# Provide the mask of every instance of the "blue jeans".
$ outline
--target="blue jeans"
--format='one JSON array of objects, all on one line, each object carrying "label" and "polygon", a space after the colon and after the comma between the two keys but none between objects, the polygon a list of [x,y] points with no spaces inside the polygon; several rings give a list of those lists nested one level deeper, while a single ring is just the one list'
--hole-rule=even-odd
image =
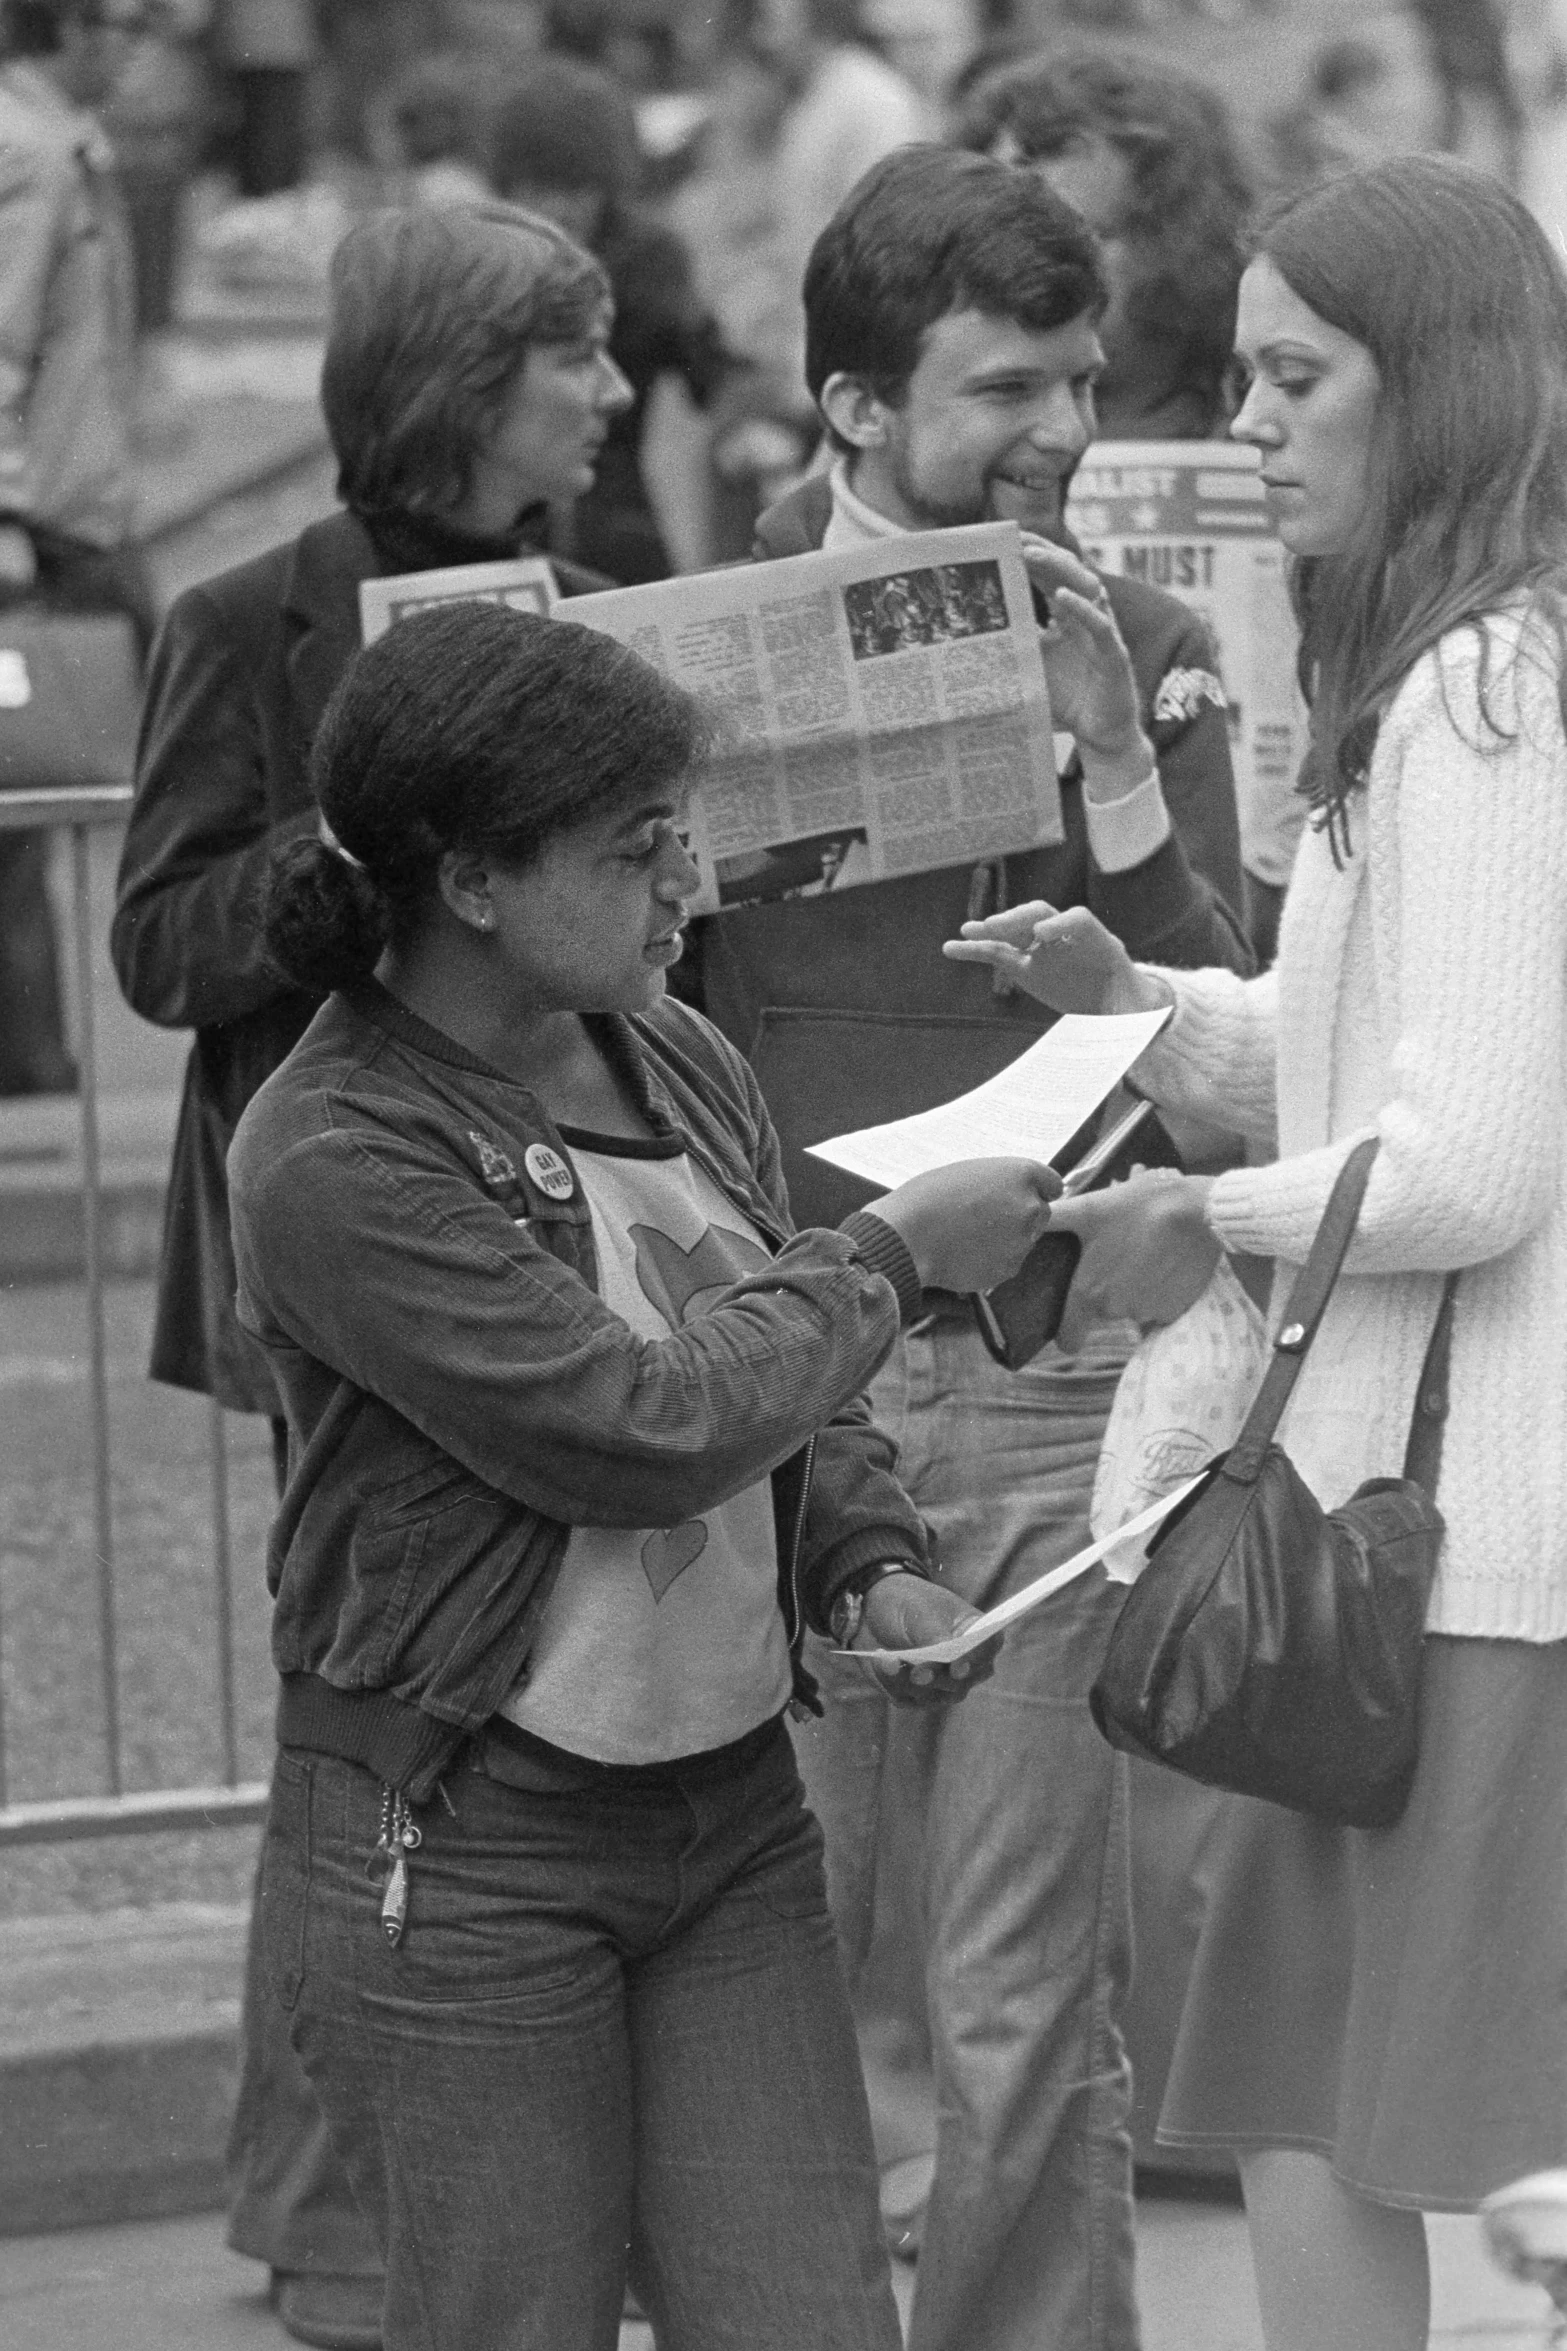
[{"label": "blue jeans", "polygon": [[[893,1710],[861,1672],[817,1647],[809,1663],[831,1686],[827,1720],[798,1739],[809,1798],[827,1830],[830,1894],[852,1978],[870,1945],[880,1808],[912,1805],[920,1816],[924,1869],[926,1993],[936,2086],[936,2167],[919,2264],[910,2351],[1136,2351],[1128,2071],[1117,2019],[1130,1981],[1126,1768],[1094,1730],[1086,1699],[1123,1594],[1093,1574],[1009,1632],[993,1678],[948,1711]],[[944,1581],[980,1605],[1000,1599],[1082,1547],[1098,1449],[1125,1349],[1005,1372],[984,1353],[965,1318],[944,1314],[907,1335],[871,1391],[877,1419],[900,1444],[899,1474],[936,1534]]]},{"label": "blue jeans", "polygon": [[419,1815],[403,1940],[392,1949],[381,1928],[380,1789],[369,1773],[332,1757],[283,1752],[264,1861],[268,1956],[274,1993],[293,2013],[293,2036],[387,2260],[385,2351],[614,2351],[628,2274],[668,2351],[899,2351],[899,2333],[878,2219],[875,2167],[852,2027],[824,1891],[820,1828],[806,1811],[786,1732],[776,1722],[712,1756],[641,1773],[593,1765],[498,1734],[472,1750]]}]

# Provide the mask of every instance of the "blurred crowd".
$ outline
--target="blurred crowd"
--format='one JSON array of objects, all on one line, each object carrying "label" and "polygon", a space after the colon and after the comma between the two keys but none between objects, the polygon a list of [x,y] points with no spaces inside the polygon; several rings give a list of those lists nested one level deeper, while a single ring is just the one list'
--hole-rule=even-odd
[{"label": "blurred crowd", "polygon": [[[551,512],[546,545],[627,584],[745,555],[756,516],[817,458],[820,424],[804,385],[801,277],[814,237],[871,163],[908,141],[937,138],[1041,167],[1101,237],[1114,286],[1098,421],[1108,437],[1204,436],[1223,428],[1240,222],[1257,192],[1427,145],[1469,154],[1516,184],[1526,113],[1561,101],[1567,78],[1547,0],[1409,0],[1321,43],[1294,98],[1241,135],[1212,88],[1137,43],[1181,20],[1229,23],[1274,0],[733,0],[709,10],[679,0],[6,0],[0,148],[71,150],[42,196],[31,165],[0,191],[8,259],[0,280],[0,338],[12,439],[21,437],[22,386],[44,381],[42,262],[63,212],[84,204],[103,231],[93,258],[61,275],[73,354],[66,391],[48,402],[60,428],[89,439],[97,482],[84,490],[79,456],[29,454],[30,480],[0,481],[0,590],[129,611],[145,641],[149,605],[129,535],[135,442],[179,445],[159,352],[194,270],[229,300],[320,311],[331,253],[354,218],[381,203],[448,204],[494,194],[547,214],[601,257],[615,293],[614,355],[633,397],[613,420],[592,492]],[[70,1084],[39,836],[10,835],[0,849],[0,1092],[50,1091]],[[1427,69],[1408,72],[1411,22]],[[34,444],[51,430],[34,396]]]}]

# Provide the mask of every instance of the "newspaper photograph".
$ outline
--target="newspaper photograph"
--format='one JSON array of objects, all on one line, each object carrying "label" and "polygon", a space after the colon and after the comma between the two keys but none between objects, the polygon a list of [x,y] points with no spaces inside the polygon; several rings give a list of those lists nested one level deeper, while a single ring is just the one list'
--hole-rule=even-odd
[{"label": "newspaper photograph", "polygon": [[553,571],[546,558],[534,556],[370,579],[360,583],[359,595],[362,641],[368,645],[409,614],[451,601],[483,601],[548,615],[559,600]]},{"label": "newspaper photograph", "polygon": [[1286,882],[1304,809],[1293,792],[1306,740],[1305,708],[1295,678],[1297,631],[1286,588],[1285,554],[1268,521],[1258,451],[1232,443],[1195,442],[1093,443],[1073,480],[1066,518],[1088,561],[1101,571],[1139,579],[1173,594],[1199,614],[1213,634],[1228,703],[1245,866],[1265,881]]},{"label": "newspaper photograph", "polygon": [[696,910],[810,893],[1001,854],[1062,838],[1049,705],[1019,531],[1011,522],[897,537],[842,553],[815,553],[575,598],[559,615],[606,631],[702,698],[715,719],[718,742],[693,814],[692,850],[704,875]]}]

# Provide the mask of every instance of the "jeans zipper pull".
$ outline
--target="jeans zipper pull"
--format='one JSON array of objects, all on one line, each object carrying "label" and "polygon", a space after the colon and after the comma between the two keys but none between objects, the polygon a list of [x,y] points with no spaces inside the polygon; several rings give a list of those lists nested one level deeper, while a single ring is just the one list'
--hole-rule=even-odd
[{"label": "jeans zipper pull", "polygon": [[390,1945],[395,1949],[400,1942],[406,1918],[408,1891],[408,1872],[402,1844],[398,1842],[391,1845],[392,1867],[385,1887],[381,1909],[381,1924]]},{"label": "jeans zipper pull", "polygon": [[408,1902],[409,1878],[407,1856],[423,1842],[421,1832],[412,1819],[405,1799],[397,1791],[388,1791],[383,1798],[382,1831],[377,1849],[388,1854],[391,1865],[384,1891],[380,1915],[382,1928],[393,1950],[399,1945],[405,1926]]}]

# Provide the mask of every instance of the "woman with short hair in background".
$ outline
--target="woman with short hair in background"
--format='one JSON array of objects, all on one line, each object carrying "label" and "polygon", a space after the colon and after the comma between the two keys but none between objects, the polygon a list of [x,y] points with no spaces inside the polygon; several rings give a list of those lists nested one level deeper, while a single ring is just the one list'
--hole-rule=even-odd
[{"label": "woman with short hair in background", "polygon": [[[289,542],[189,590],[174,603],[154,649],[110,948],[131,1006],[158,1025],[194,1029],[167,1197],[151,1365],[153,1377],[271,1419],[280,1478],[286,1438],[272,1366],[236,1321],[225,1157],[242,1109],[306,1028],[320,997],[281,974],[260,935],[260,878],[278,844],[312,836],[318,820],[306,773],[307,751],[330,694],[360,642],[359,588],[365,580],[529,553],[546,503],[585,491],[612,417],[630,396],[607,351],[612,311],[607,279],[591,256],[548,224],[494,203],[482,208],[379,213],[352,230],[335,254],[322,398],[344,507]],[[270,2266],[280,2321],[307,2341],[366,2351],[379,2342],[380,2264],[274,2006],[259,1996],[254,1933],[245,2007],[245,2062],[230,2157],[233,2245]],[[557,562],[556,581],[566,594],[611,583]]]}]

